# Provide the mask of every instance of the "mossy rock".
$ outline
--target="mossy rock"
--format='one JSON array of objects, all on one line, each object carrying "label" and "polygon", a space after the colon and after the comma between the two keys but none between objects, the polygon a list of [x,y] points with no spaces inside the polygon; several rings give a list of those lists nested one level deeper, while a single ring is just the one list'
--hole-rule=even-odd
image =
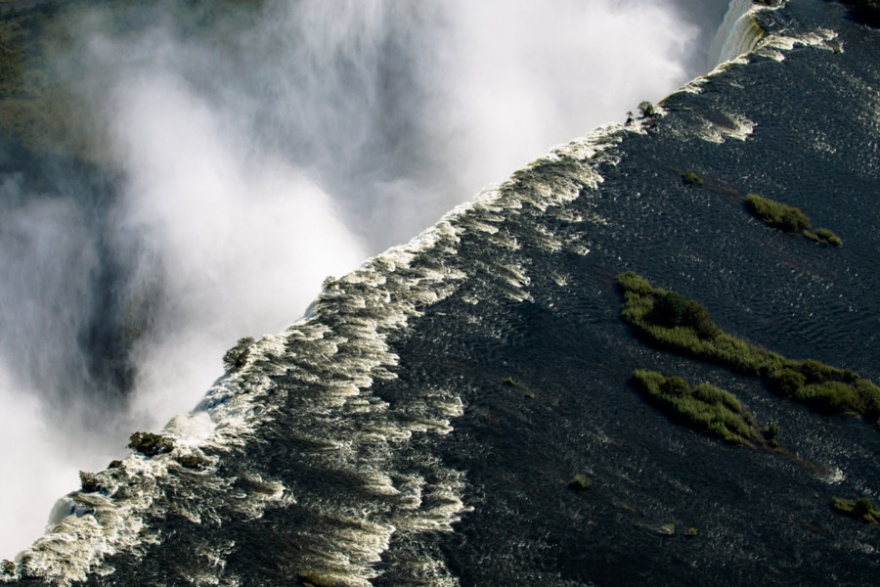
[{"label": "mossy rock", "polygon": [[85,493],[92,493],[100,491],[104,489],[98,477],[94,474],[83,471],[80,471],[79,474],[81,487],[81,491]]},{"label": "mossy rock", "polygon": [[591,489],[593,485],[593,482],[586,474],[578,473],[569,481],[568,486],[572,491],[581,492]]},{"label": "mossy rock", "polygon": [[5,576],[16,576],[16,566],[14,562],[7,559],[4,559],[0,565],[0,575]]},{"label": "mossy rock", "polygon": [[203,470],[210,462],[207,458],[194,454],[186,454],[178,457],[178,462],[185,468],[196,470]]},{"label": "mossy rock", "polygon": [[687,170],[681,174],[682,180],[684,184],[689,185],[701,186],[704,184],[704,180],[692,170]]},{"label": "mossy rock", "polygon": [[136,432],[131,435],[128,447],[134,451],[139,452],[148,457],[152,457],[161,454],[170,453],[174,448],[174,442],[172,438],[146,432]]}]

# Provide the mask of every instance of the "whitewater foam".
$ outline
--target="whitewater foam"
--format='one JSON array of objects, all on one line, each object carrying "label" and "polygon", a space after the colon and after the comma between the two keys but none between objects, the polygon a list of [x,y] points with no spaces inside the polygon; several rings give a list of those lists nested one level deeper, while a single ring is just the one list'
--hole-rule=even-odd
[{"label": "whitewater foam", "polygon": [[712,69],[741,55],[752,51],[763,35],[764,31],[757,22],[754,16],[757,11],[770,9],[770,7],[755,4],[750,0],[732,0],[722,23],[714,38],[709,51],[708,68]]},{"label": "whitewater foam", "polygon": [[759,55],[781,62],[785,59],[785,54],[798,46],[812,47],[835,52],[844,52],[843,44],[837,41],[838,33],[832,30],[820,28],[814,31],[794,36],[779,34],[770,35],[759,44],[754,52]]}]

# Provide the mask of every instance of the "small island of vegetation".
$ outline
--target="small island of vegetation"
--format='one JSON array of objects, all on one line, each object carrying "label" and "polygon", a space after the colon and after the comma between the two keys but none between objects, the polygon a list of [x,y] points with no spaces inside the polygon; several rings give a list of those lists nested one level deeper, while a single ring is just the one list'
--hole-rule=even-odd
[{"label": "small island of vegetation", "polygon": [[746,207],[753,216],[771,227],[787,232],[800,232],[807,238],[826,245],[838,246],[842,245],[842,240],[830,230],[825,228],[819,228],[813,233],[809,217],[798,208],[751,193],[746,195]]},{"label": "small island of vegetation", "polygon": [[745,409],[735,395],[727,391],[705,383],[692,387],[682,377],[665,377],[656,371],[636,370],[629,381],[644,397],[672,420],[682,424],[698,432],[717,437],[725,441],[739,446],[751,448],[762,447],[777,447],[778,425],[772,425],[764,430],[760,430],[752,413]]},{"label": "small island of vegetation", "polygon": [[836,497],[832,497],[832,506],[834,510],[840,513],[864,522],[880,526],[880,512],[875,507],[871,499],[866,496],[856,500],[849,500]]},{"label": "small island of vegetation", "polygon": [[747,375],[761,378],[767,388],[779,395],[802,403],[822,413],[858,415],[880,425],[880,387],[851,370],[833,367],[812,359],[791,359],[726,333],[710,319],[708,311],[697,302],[687,299],[677,292],[652,287],[646,279],[633,272],[626,272],[616,278],[624,296],[622,317],[638,337],[655,346],[717,364]]}]

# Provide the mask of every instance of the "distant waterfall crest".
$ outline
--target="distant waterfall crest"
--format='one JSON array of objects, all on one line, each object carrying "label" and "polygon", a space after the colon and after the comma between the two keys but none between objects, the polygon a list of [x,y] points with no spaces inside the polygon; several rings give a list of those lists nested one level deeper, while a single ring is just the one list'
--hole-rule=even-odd
[{"label": "distant waterfall crest", "polygon": [[757,23],[753,15],[754,6],[751,0],[731,0],[725,17],[712,42],[708,56],[708,65],[711,69],[722,63],[752,50],[760,40],[765,32]]}]

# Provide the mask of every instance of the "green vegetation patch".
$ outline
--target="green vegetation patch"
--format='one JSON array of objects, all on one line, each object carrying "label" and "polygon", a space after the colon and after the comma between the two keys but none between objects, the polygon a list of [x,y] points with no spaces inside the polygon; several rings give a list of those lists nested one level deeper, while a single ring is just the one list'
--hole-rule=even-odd
[{"label": "green vegetation patch", "polygon": [[811,221],[799,208],[787,205],[777,201],[762,197],[753,193],[746,195],[746,207],[755,218],[774,228],[787,232],[801,232],[803,236],[813,241],[832,246],[841,246],[842,240],[828,228],[820,228],[813,232],[811,228]]},{"label": "green vegetation patch", "polygon": [[689,185],[703,186],[704,180],[697,174],[692,170],[687,170],[681,174],[682,180],[684,184]]},{"label": "green vegetation patch", "polygon": [[832,506],[835,511],[864,522],[880,526],[880,512],[875,508],[871,498],[865,497],[855,500],[849,500],[836,497],[832,497]]},{"label": "green vegetation patch", "polygon": [[572,478],[569,482],[568,486],[572,491],[579,492],[585,491],[591,489],[593,485],[593,481],[584,473],[578,473],[572,477]]},{"label": "green vegetation patch", "polygon": [[744,374],[761,378],[769,389],[779,395],[801,402],[822,413],[860,415],[875,423],[880,417],[880,387],[851,370],[833,367],[812,359],[797,360],[788,358],[725,332],[713,323],[706,308],[678,293],[652,287],[648,281],[633,271],[618,275],[617,280],[624,296],[623,319],[638,337],[655,346],[717,364]]},{"label": "green vegetation patch", "polygon": [[810,229],[811,224],[809,219],[799,208],[791,206],[751,193],[746,195],[746,206],[751,214],[769,226],[788,232],[796,232]]},{"label": "green vegetation patch", "polygon": [[204,469],[210,462],[208,459],[199,455],[193,454],[180,455],[177,460],[182,466],[189,469],[200,470]]},{"label": "green vegetation patch", "polygon": [[665,377],[657,371],[636,370],[629,381],[647,400],[674,421],[702,433],[719,438],[735,445],[751,448],[770,445],[758,427],[753,414],[744,408],[736,396],[725,390],[703,383],[693,387],[681,377]]},{"label": "green vegetation patch", "polygon": [[813,232],[806,230],[802,232],[804,236],[809,239],[822,244],[834,246],[841,246],[842,244],[840,237],[830,230],[825,228],[820,228]]},{"label": "green vegetation patch", "polygon": [[245,337],[238,340],[237,344],[226,352],[222,359],[224,369],[228,372],[236,371],[245,366],[250,353],[250,348],[255,342],[252,337]]},{"label": "green vegetation patch", "polygon": [[657,117],[659,113],[656,108],[651,102],[647,101],[642,101],[638,106],[641,117],[649,119]]}]

